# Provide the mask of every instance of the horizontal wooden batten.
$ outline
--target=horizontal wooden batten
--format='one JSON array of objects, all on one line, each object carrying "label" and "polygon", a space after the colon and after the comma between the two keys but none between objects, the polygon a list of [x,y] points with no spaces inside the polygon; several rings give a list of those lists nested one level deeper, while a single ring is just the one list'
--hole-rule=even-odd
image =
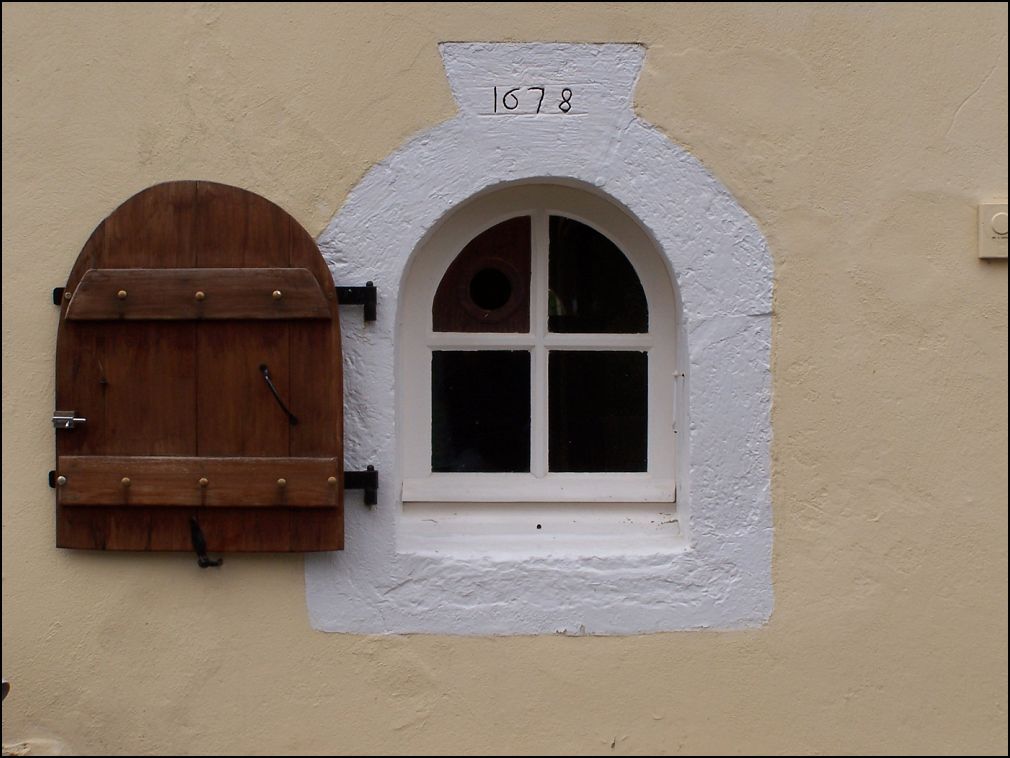
[{"label": "horizontal wooden batten", "polygon": [[328,300],[315,276],[306,268],[138,268],[134,269],[91,269],[85,272],[69,303],[66,316],[67,320],[183,320],[206,319],[331,319]]},{"label": "horizontal wooden batten", "polygon": [[235,552],[305,552],[343,550],[343,508],[287,508],[219,507],[193,510],[176,507],[108,506],[60,508],[57,514],[57,546],[63,548],[127,551],[183,551],[192,553],[191,519],[196,515],[210,553]]},{"label": "horizontal wooden batten", "polygon": [[255,507],[321,508],[338,506],[342,480],[337,460],[332,458],[226,458],[192,457],[90,456],[61,456],[56,481],[61,506],[112,506]]}]

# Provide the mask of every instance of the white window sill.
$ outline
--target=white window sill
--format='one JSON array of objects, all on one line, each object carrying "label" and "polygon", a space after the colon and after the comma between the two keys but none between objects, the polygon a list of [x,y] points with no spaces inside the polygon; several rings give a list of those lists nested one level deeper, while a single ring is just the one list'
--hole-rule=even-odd
[{"label": "white window sill", "polygon": [[528,502],[520,503],[461,503],[405,501],[398,531],[397,552],[406,554],[433,555],[462,559],[478,557],[505,560],[527,557],[597,557],[681,552],[688,547],[674,503],[573,503]]},{"label": "white window sill", "polygon": [[402,492],[403,511],[398,530],[397,549],[400,553],[444,556],[461,559],[473,557],[508,559],[537,556],[585,557],[678,552],[687,546],[675,506],[675,480],[654,478],[647,474],[552,474],[538,478],[531,474],[452,473],[404,480]]}]

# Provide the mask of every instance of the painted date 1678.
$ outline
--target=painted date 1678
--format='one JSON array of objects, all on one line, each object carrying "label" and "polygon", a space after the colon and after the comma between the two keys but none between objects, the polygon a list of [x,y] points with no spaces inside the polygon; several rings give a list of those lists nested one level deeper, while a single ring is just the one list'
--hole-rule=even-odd
[{"label": "painted date 1678", "polygon": [[572,111],[573,90],[569,87],[518,86],[510,88],[495,86],[493,92],[495,114],[519,113],[524,114],[567,114]]}]

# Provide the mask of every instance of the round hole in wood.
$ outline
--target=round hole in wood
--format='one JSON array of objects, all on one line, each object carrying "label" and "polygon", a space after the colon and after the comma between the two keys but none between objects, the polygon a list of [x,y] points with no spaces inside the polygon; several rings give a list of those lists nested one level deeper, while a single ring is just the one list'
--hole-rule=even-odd
[{"label": "round hole in wood", "polygon": [[469,295],[474,304],[484,310],[493,311],[503,307],[511,298],[513,287],[509,276],[497,268],[482,268],[475,273],[469,284]]}]

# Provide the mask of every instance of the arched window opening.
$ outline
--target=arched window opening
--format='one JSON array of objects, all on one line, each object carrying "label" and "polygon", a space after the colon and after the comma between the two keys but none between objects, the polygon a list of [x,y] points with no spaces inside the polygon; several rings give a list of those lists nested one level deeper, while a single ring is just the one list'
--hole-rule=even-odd
[{"label": "arched window opening", "polygon": [[[611,517],[615,524],[633,508],[635,522],[648,532],[670,534],[656,525],[674,523],[676,435],[673,425],[677,318],[672,279],[650,239],[632,218],[604,198],[566,186],[519,185],[474,199],[450,214],[419,249],[406,279],[401,314],[401,392],[404,525],[427,511],[419,504],[453,504],[454,516],[468,513],[467,504],[481,505],[470,514],[476,519],[510,518],[518,503],[563,504],[569,509],[607,502],[609,511],[592,510],[594,519],[568,519],[570,530],[590,521],[597,530]],[[540,521],[541,529],[557,530],[557,520]],[[507,510],[492,517],[492,502]],[[654,515],[643,520],[643,503]]]}]

